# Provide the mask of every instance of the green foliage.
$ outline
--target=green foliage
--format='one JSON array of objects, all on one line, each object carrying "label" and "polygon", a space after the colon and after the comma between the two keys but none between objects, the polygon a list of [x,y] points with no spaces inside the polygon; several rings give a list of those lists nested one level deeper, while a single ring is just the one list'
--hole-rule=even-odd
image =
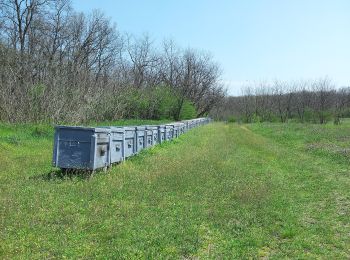
[{"label": "green foliage", "polygon": [[315,123],[321,123],[322,120],[322,123],[326,123],[333,120],[333,114],[331,110],[323,111],[316,112],[315,110],[308,108],[305,111],[304,118],[304,122]]},{"label": "green foliage", "polygon": [[[350,121],[345,120],[340,126],[328,125],[264,123],[245,125],[215,123],[192,130],[173,142],[154,147],[104,173],[100,172],[88,180],[79,175],[66,176],[51,167],[53,129],[49,126],[0,124],[0,188],[1,192],[0,209],[0,258],[5,259],[79,258],[126,259],[144,258],[149,259],[178,258],[201,259],[348,259],[350,247],[349,205],[350,191],[349,174]],[[146,121],[123,121],[118,124],[135,124]],[[41,135],[32,132],[49,133]]]},{"label": "green foliage", "polygon": [[320,123],[320,119],[322,118],[323,123],[328,123],[326,122],[332,121],[333,117],[333,114],[331,110],[325,110],[327,111],[322,111],[319,113],[318,114],[318,119]]},{"label": "green foliage", "polygon": [[153,89],[154,100],[157,100],[156,113],[157,114],[156,118],[159,119],[173,119],[173,112],[176,105],[176,97],[173,92],[171,88],[166,86],[158,86]]},{"label": "green foliage", "polygon": [[228,119],[228,122],[231,123],[235,123],[236,122],[236,118],[234,116],[230,116]]},{"label": "green foliage", "polygon": [[244,123],[252,123],[252,121],[251,117],[250,117],[243,115],[239,115],[238,117],[238,121]]},{"label": "green foliage", "polygon": [[141,93],[142,94],[141,90],[136,89],[132,88],[129,88],[125,94],[123,95],[124,99],[123,101],[126,105],[126,109],[127,117],[130,118],[140,118],[140,113],[143,101]]},{"label": "green foliage", "polygon": [[315,112],[315,111],[309,108],[306,108],[304,116],[304,122],[316,123],[318,122],[316,113]]},{"label": "green foliage", "polygon": [[[281,118],[279,117],[275,114],[271,113],[269,116],[269,122],[281,122]],[[286,123],[288,120],[288,118],[286,118]]]},{"label": "green foliage", "polygon": [[259,115],[255,113],[254,113],[251,120],[252,123],[259,123],[263,122],[263,118]]},{"label": "green foliage", "polygon": [[341,114],[341,117],[344,118],[350,118],[350,108],[347,108],[343,110]]},{"label": "green foliage", "polygon": [[[170,119],[174,120],[176,111],[178,104],[178,98],[176,94],[172,89],[166,86],[162,85],[160,86],[156,86],[152,88],[140,89],[131,88],[125,96],[124,101],[126,105],[128,113],[127,114],[127,118],[155,119],[158,120]],[[182,106],[180,113],[180,119],[188,119],[195,118],[197,113],[194,104],[188,100],[185,100]]]},{"label": "green foliage", "polygon": [[185,100],[182,107],[180,115],[180,120],[183,120],[196,118],[197,113],[196,110],[195,105],[194,107],[193,103],[188,100]]},{"label": "green foliage", "polygon": [[[179,102],[179,98],[172,88],[165,85],[157,85],[157,86],[142,88],[127,87],[120,89],[116,95],[103,95],[97,99],[90,100],[83,107],[75,104],[68,109],[79,110],[74,113],[67,113],[70,115],[58,116],[58,118],[50,119],[57,123],[61,123],[63,119],[66,123],[85,124],[91,121],[110,121],[117,120],[121,118],[134,119],[157,120],[176,120],[179,111],[178,106]],[[46,86],[41,84],[31,86],[28,91],[31,103],[27,110],[26,122],[41,122],[39,123],[49,122],[45,115],[45,111],[47,105],[44,101],[45,96]],[[179,119],[186,119],[195,118],[197,114],[194,104],[188,100],[185,100],[182,106]],[[68,88],[64,93],[65,97],[63,99],[71,100],[80,95],[74,92],[72,88]],[[0,104],[0,122],[3,116]]]},{"label": "green foliage", "polygon": [[153,119],[172,119],[174,109],[177,103],[176,95],[174,95],[172,90],[166,86],[156,86],[152,88],[140,89],[131,88],[125,96],[124,100],[122,101],[126,103],[127,111],[127,117],[130,118]]}]

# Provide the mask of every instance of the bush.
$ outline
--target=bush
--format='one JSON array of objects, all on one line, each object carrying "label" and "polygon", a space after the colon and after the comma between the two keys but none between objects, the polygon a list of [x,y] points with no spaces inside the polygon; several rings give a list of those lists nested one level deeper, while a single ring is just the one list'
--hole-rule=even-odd
[{"label": "bush", "polygon": [[191,101],[185,100],[185,102],[183,104],[180,114],[180,120],[190,119],[195,118],[197,113],[195,107],[192,103]]},{"label": "bush", "polygon": [[153,119],[172,119],[173,117],[173,112],[176,106],[177,102],[176,97],[170,87],[164,86],[157,86],[154,90],[155,95],[155,99],[157,102],[157,109],[156,118]]},{"label": "bush", "polygon": [[236,122],[236,118],[232,116],[229,116],[228,121],[230,123],[235,123]]},{"label": "bush", "polygon": [[263,122],[263,121],[262,117],[256,114],[253,114],[251,122],[254,123],[259,123]]},{"label": "bush", "polygon": [[166,86],[160,85],[162,86],[156,86],[144,89],[137,89],[133,88],[129,90],[125,97],[124,101],[126,105],[126,118],[152,119],[173,119],[173,112],[176,106],[177,102],[176,96],[175,96],[170,88]]},{"label": "bush", "polygon": [[[136,119],[142,119],[165,120],[167,119],[174,120],[177,109],[178,102],[178,98],[174,92],[170,87],[163,85],[160,85],[141,89],[130,87],[123,92],[119,92],[117,96],[111,96],[106,100],[101,100],[92,107],[91,112],[98,111],[100,113],[88,115],[87,117],[97,121],[116,120],[121,118]],[[180,119],[190,119],[196,117],[197,112],[193,103],[189,100],[185,100],[180,112]]]},{"label": "bush", "polygon": [[312,111],[310,108],[308,108],[305,110],[304,117],[304,121],[307,122],[313,123],[317,123],[316,115],[313,109]]}]

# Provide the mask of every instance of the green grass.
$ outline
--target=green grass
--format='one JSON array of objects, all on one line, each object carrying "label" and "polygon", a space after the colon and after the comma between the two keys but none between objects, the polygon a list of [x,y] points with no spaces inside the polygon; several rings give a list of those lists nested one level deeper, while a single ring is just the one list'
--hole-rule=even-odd
[{"label": "green grass", "polygon": [[88,180],[77,176],[49,178],[52,149],[52,130],[49,126],[0,125],[0,258],[167,258],[299,258],[349,259],[350,255],[350,173],[349,154],[350,124],[321,126],[305,124],[260,124],[244,125],[216,123],[192,130],[174,141],[152,148],[104,173],[100,172]]}]

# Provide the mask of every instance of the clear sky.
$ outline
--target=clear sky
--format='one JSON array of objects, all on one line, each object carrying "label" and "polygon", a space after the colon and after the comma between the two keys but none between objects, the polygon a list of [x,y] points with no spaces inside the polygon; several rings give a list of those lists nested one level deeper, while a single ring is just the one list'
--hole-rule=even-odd
[{"label": "clear sky", "polygon": [[312,79],[329,76],[337,86],[350,86],[350,0],[219,0],[123,0],[72,0],[74,10],[88,12],[94,9],[100,9],[115,22],[120,31],[140,35],[147,33],[155,40],[159,42],[165,38],[174,39],[181,47],[191,47],[210,51],[221,65],[224,72],[222,79],[227,85],[230,94],[237,95],[245,82],[276,79],[287,80]]}]

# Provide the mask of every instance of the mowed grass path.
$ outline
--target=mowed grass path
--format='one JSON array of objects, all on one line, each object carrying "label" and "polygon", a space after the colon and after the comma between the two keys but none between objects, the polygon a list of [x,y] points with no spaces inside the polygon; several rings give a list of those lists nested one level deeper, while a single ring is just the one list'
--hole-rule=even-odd
[{"label": "mowed grass path", "polygon": [[[350,255],[350,189],[349,162],[346,154],[337,155],[308,148],[313,147],[314,133],[309,131],[308,127],[273,125],[239,125],[216,123],[192,130],[174,141],[151,149],[120,165],[114,167],[106,173],[100,173],[89,179],[78,176],[62,178],[56,177],[48,178],[47,174],[51,171],[52,135],[24,139],[3,138],[0,143],[0,186],[1,190],[0,213],[1,223],[0,258],[197,258],[307,258],[348,259]],[[348,133],[344,140],[350,136],[350,126],[339,127],[339,134]],[[319,133],[336,130],[315,126]],[[336,137],[327,135],[322,139]]]}]

